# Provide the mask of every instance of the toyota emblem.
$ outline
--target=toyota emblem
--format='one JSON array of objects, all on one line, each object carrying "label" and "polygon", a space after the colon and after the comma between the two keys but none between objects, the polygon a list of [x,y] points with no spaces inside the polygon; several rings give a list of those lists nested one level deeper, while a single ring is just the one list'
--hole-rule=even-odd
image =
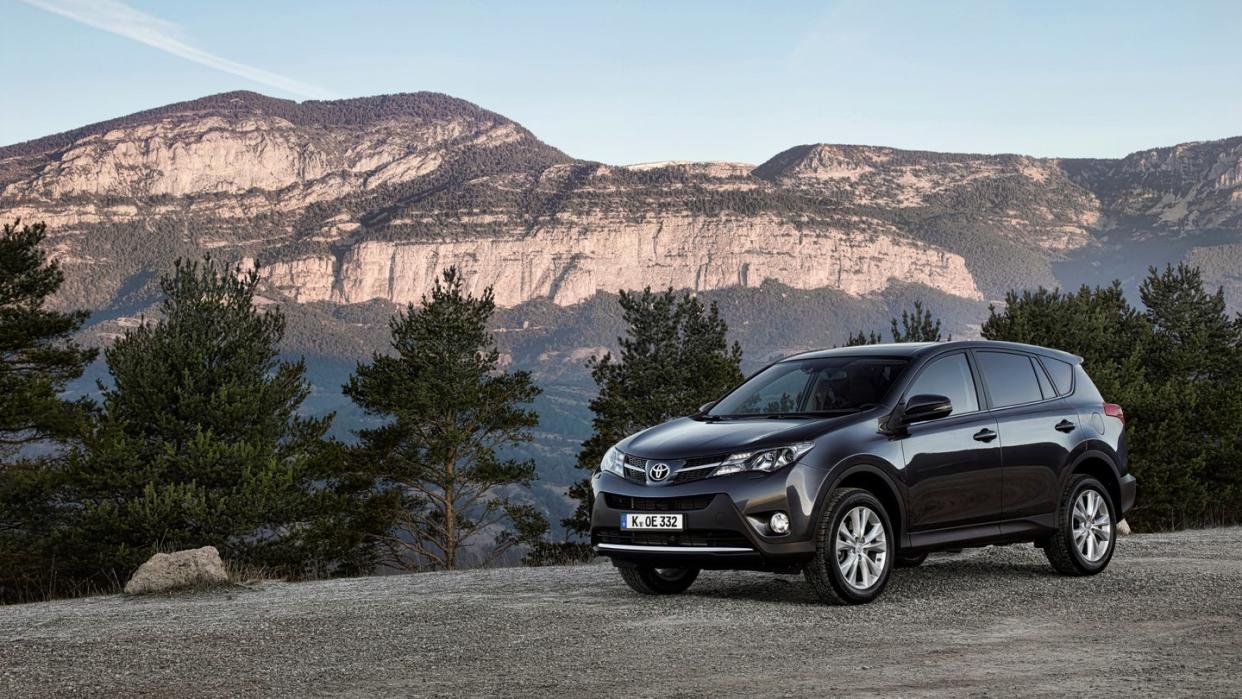
[{"label": "toyota emblem", "polygon": [[665,463],[655,463],[648,468],[647,476],[653,481],[662,481],[668,478],[670,471],[670,467]]}]

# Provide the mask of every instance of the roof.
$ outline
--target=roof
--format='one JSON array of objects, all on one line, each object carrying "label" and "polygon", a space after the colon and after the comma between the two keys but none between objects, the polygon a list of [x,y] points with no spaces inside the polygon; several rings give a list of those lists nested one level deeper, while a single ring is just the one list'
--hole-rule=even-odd
[{"label": "roof", "polygon": [[852,346],[808,351],[788,357],[781,361],[836,356],[871,356],[915,358],[934,351],[959,348],[988,349],[1008,349],[1039,354],[1072,363],[1082,362],[1082,357],[1064,351],[1028,344],[989,340],[959,340],[961,341],[932,342],[894,343]]}]

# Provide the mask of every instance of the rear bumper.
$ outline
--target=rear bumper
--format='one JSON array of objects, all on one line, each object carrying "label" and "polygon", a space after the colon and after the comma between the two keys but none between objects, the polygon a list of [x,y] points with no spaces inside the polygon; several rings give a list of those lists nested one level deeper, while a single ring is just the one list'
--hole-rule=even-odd
[{"label": "rear bumper", "polygon": [[[749,474],[671,486],[652,487],[633,483],[609,474],[598,474],[591,480],[596,498],[592,518],[591,540],[594,550],[619,565],[648,565],[718,569],[787,570],[800,567],[814,552],[811,519],[813,500],[790,488],[789,479],[801,478],[792,471],[756,477]],[[670,512],[684,515],[684,530],[679,532],[623,530],[619,524],[627,512]],[[790,515],[790,532],[779,536],[767,533],[763,524],[773,511],[783,511]]]},{"label": "rear bumper", "polygon": [[1122,517],[1133,508],[1137,495],[1137,481],[1133,475],[1127,474],[1121,478],[1119,483],[1120,501],[1119,505]]}]

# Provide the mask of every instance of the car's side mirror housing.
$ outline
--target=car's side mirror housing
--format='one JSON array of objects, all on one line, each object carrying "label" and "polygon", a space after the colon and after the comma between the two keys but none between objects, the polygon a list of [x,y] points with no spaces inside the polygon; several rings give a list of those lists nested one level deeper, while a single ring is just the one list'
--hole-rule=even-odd
[{"label": "car's side mirror housing", "polygon": [[930,394],[920,394],[908,398],[902,407],[900,423],[906,425],[946,417],[952,413],[952,406],[951,401],[947,396]]},{"label": "car's side mirror housing", "polygon": [[713,400],[706,403],[700,406],[698,410],[698,414],[703,414],[715,406],[718,401]]}]

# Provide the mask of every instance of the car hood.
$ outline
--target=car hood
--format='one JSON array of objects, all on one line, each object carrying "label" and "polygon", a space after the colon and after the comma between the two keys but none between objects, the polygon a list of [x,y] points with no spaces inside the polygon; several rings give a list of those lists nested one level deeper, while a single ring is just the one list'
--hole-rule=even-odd
[{"label": "car hood", "polygon": [[817,419],[739,419],[712,421],[698,420],[686,417],[673,420],[640,432],[620,442],[618,447],[622,452],[643,458],[682,459],[720,454],[811,439],[821,435],[844,418],[840,417]]}]

